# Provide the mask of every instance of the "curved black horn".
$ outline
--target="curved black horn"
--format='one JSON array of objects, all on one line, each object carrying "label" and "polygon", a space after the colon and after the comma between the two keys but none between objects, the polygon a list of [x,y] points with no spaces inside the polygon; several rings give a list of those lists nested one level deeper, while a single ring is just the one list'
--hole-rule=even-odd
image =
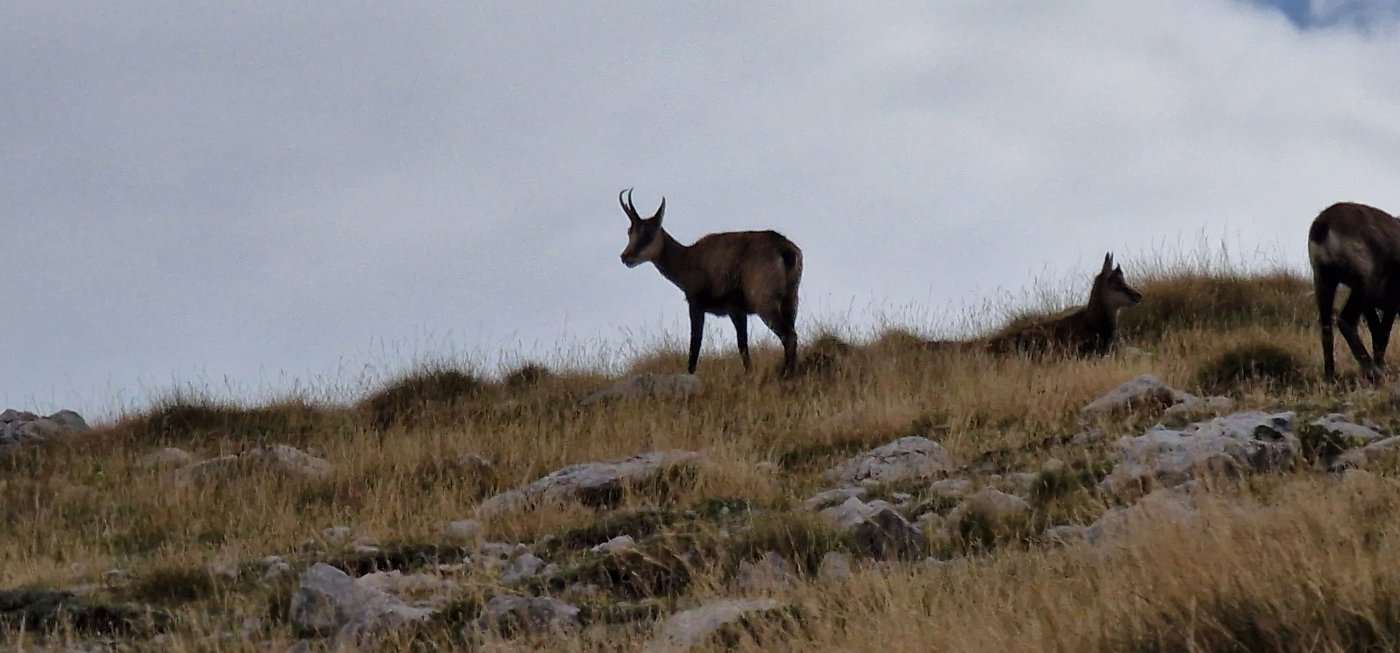
[{"label": "curved black horn", "polygon": [[653,219],[659,222],[662,218],[664,214],[666,206],[666,201],[663,195],[658,209],[651,219]]},{"label": "curved black horn", "polygon": [[[633,189],[629,188],[619,192],[619,203],[631,221],[636,221],[641,220],[634,207],[629,206],[631,193]],[[627,201],[623,199],[624,194],[627,195]]]}]

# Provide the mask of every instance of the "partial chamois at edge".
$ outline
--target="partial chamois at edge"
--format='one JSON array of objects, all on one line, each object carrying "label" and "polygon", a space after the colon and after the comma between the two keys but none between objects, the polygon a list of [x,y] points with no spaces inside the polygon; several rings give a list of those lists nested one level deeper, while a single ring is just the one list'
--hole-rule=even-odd
[{"label": "partial chamois at edge", "polygon": [[[1336,319],[1337,326],[1365,376],[1376,379],[1385,367],[1384,358],[1400,298],[1400,221],[1380,209],[1357,203],[1343,202],[1329,206],[1319,213],[1310,226],[1308,249],[1318,310],[1325,377],[1335,378],[1333,326],[1337,285],[1346,285],[1351,292]],[[1358,318],[1365,318],[1372,337],[1372,353],[1368,354],[1358,332]]]},{"label": "partial chamois at edge", "polygon": [[1107,253],[1101,270],[1095,277],[1087,304],[1069,314],[1013,328],[990,337],[986,343],[987,350],[998,355],[1021,352],[1034,354],[1051,353],[1066,353],[1083,356],[1101,356],[1109,353],[1117,341],[1117,313],[1123,308],[1139,304],[1143,295],[1126,283],[1121,266],[1115,266],[1112,254]]},{"label": "partial chamois at edge", "polygon": [[775,231],[746,231],[708,234],[686,247],[673,238],[661,227],[666,205],[664,196],[656,213],[650,218],[641,218],[631,200],[631,188],[619,193],[619,202],[629,219],[628,244],[619,257],[630,268],[651,261],[662,275],[683,291],[689,307],[690,337],[688,371],[693,374],[697,367],[706,313],[729,316],[736,331],[738,349],[746,372],[753,371],[748,349],[747,316],[755,313],[781,340],[784,352],[781,374],[788,377],[795,371],[797,348],[796,324],[799,285],[802,272],[802,252],[794,243]]}]

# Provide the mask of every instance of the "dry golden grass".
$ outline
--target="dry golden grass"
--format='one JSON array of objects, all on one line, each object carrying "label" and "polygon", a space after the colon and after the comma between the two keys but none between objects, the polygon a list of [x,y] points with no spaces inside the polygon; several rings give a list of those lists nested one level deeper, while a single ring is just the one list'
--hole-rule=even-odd
[{"label": "dry golden grass", "polygon": [[[580,578],[634,571],[657,586],[632,591],[646,605],[627,615],[607,601],[589,604],[593,625],[568,640],[485,639],[484,649],[614,650],[635,648],[650,635],[657,616],[710,597],[735,595],[729,579],[738,561],[778,549],[810,570],[823,552],[849,545],[793,507],[823,487],[819,473],[855,452],[910,434],[930,435],[960,460],[1001,472],[1034,471],[1050,456],[1069,462],[1085,477],[1039,502],[1037,525],[1088,521],[1113,502],[1090,489],[1106,448],[1069,445],[1060,438],[1080,431],[1078,408],[1126,379],[1148,372],[1193,391],[1207,368],[1231,350],[1263,342],[1298,361],[1297,378],[1288,382],[1211,380],[1245,407],[1292,409],[1311,415],[1345,408],[1390,428],[1400,427],[1400,413],[1385,396],[1354,385],[1321,385],[1308,282],[1287,270],[1249,275],[1212,265],[1158,265],[1159,271],[1131,277],[1146,301],[1124,315],[1126,353],[1098,360],[1033,360],[928,350],[911,323],[844,343],[834,336],[804,350],[807,374],[787,383],[774,378],[780,352],[755,348],[756,375],[746,376],[732,351],[702,359],[703,397],[686,401],[622,401],[581,407],[577,399],[609,381],[598,373],[527,367],[493,381],[467,369],[430,369],[348,406],[292,399],[264,406],[235,406],[180,396],[66,444],[26,449],[0,465],[0,589],[90,586],[93,603],[152,605],[173,619],[159,643],[131,634],[140,647],[173,650],[266,650],[298,639],[285,614],[292,583],[211,576],[209,565],[239,565],[277,554],[297,565],[350,555],[322,537],[323,528],[342,523],[378,540],[386,555],[365,565],[410,561],[444,542],[442,525],[469,516],[479,499],[570,464],[669,448],[703,450],[711,463],[693,474],[627,492],[619,509],[605,513],[582,507],[539,510],[488,522],[491,539],[529,542],[546,559],[587,563],[580,551],[621,532],[639,536],[652,556],[623,571],[579,563]],[[957,651],[1390,650],[1400,646],[1400,552],[1393,526],[1400,506],[1396,483],[1383,475],[1300,474],[1222,482],[1208,495],[1204,529],[1160,524],[1111,547],[1043,545],[1031,537],[977,550],[951,549],[952,564],[864,567],[838,588],[810,578],[782,592],[794,607],[784,616],[754,623],[733,642],[741,650]],[[170,444],[207,457],[271,443],[289,443],[333,461],[333,473],[312,482],[256,473],[212,484],[179,486],[170,469],[145,467],[141,458]],[[487,573],[457,572],[464,593],[434,625],[384,643],[391,650],[456,650],[461,623],[500,586]],[[42,622],[0,625],[8,643],[82,641],[93,633]],[[684,353],[662,350],[634,361],[630,371],[680,371]],[[1140,433],[1152,416],[1127,415],[1100,425],[1112,433]],[[102,585],[110,568],[126,572],[126,584]],[[700,554],[676,563],[682,549]]]}]

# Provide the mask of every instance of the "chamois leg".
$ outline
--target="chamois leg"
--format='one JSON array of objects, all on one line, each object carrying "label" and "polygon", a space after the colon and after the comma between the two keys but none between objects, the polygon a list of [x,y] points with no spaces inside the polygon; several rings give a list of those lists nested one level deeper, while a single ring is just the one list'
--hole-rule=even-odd
[{"label": "chamois leg", "polygon": [[688,373],[694,374],[697,368],[703,337],[703,329],[705,317],[704,311],[698,304],[692,303],[689,308],[690,325],[691,329],[688,364]]},{"label": "chamois leg", "polygon": [[1314,282],[1315,288],[1315,294],[1319,315],[1320,339],[1324,365],[1324,375],[1329,380],[1335,378],[1334,339],[1333,330],[1335,303],[1335,295],[1338,284],[1334,281],[1317,277]]},{"label": "chamois leg", "polygon": [[781,310],[776,313],[760,313],[760,317],[768,327],[781,341],[784,352],[784,360],[779,376],[785,378],[792,376],[796,372],[797,352],[797,338],[795,328],[795,312]]},{"label": "chamois leg", "polygon": [[747,328],[748,318],[747,314],[741,314],[735,313],[730,316],[736,332],[737,344],[738,348],[744,367],[746,373],[752,373],[752,365],[749,353]]},{"label": "chamois leg", "polygon": [[1357,290],[1353,290],[1338,317],[1338,328],[1365,376],[1373,379],[1376,375],[1375,365],[1371,357],[1367,352],[1358,332],[1359,320],[1364,312],[1369,311],[1364,306],[1364,293]]},{"label": "chamois leg", "polygon": [[1385,368],[1385,356],[1394,323],[1397,313],[1396,309],[1388,308],[1381,311],[1377,326],[1372,324],[1373,353],[1375,364],[1380,368]]}]

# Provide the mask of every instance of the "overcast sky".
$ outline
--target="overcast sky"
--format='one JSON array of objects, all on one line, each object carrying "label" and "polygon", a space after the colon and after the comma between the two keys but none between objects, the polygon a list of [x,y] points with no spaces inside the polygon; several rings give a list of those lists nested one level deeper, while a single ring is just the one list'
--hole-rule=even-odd
[{"label": "overcast sky", "polygon": [[438,356],[466,356],[489,367],[503,360],[628,353],[638,342],[685,339],[682,295],[650,266],[629,270],[618,262],[627,223],[615,200],[618,189],[634,185],[640,209],[668,197],[667,227],[683,243],[713,231],[774,227],[805,249],[801,324],[869,325],[885,313],[937,322],[945,311],[1024,289],[1038,278],[1087,272],[1112,248],[1132,277],[1135,257],[1204,235],[1304,265],[1306,224],[1326,203],[1349,198],[1400,211],[1400,16],[1389,1],[1307,0],[764,2],[121,3],[121,7],[41,1],[0,4],[0,189],[4,268],[0,406],[109,413],[184,383],[242,399],[301,386],[345,388]]}]

